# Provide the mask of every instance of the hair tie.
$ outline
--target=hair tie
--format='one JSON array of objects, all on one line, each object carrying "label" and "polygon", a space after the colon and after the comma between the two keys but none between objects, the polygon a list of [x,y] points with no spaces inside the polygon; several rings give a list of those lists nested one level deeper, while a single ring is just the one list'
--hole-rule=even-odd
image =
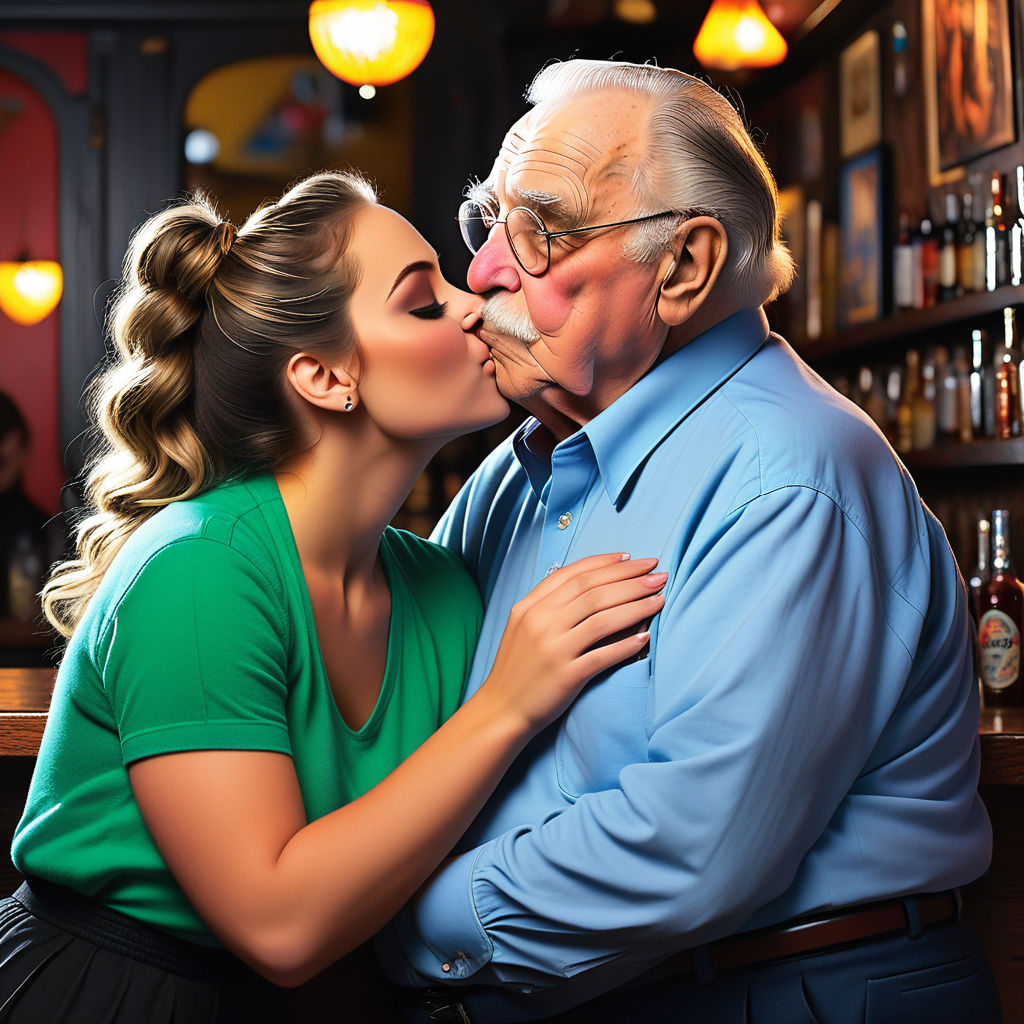
[{"label": "hair tie", "polygon": [[229,252],[237,236],[238,230],[236,226],[228,221],[224,221],[219,227],[217,242],[222,257],[226,256]]}]

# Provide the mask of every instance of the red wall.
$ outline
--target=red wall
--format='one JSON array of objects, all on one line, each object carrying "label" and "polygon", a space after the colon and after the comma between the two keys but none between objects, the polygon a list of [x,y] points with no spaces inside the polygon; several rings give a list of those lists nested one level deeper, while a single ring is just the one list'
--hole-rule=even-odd
[{"label": "red wall", "polygon": [[[24,248],[35,258],[59,258],[59,190],[57,126],[51,110],[37,90],[23,79],[0,66],[0,104],[22,103],[20,111],[0,134],[0,259],[17,259]],[[0,387],[18,402],[31,426],[33,438],[32,456],[25,474],[26,490],[35,502],[51,513],[59,508],[59,493],[65,479],[58,435],[59,407],[58,375],[59,359],[58,329],[61,306],[37,325],[19,326],[0,312]],[[70,95],[84,90],[87,71],[86,37],[71,33],[0,33],[0,43],[47,63],[58,74]],[[64,266],[65,284],[75,268]]]}]

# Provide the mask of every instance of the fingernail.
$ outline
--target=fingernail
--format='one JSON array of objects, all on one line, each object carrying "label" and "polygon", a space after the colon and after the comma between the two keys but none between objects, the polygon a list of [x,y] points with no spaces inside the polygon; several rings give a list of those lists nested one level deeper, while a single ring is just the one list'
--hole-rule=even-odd
[{"label": "fingernail", "polygon": [[622,553],[621,556],[621,560],[629,560],[632,556],[628,553]]},{"label": "fingernail", "polygon": [[650,639],[650,635],[649,631],[645,631],[635,635],[635,639],[642,645],[647,643]]},{"label": "fingernail", "polygon": [[652,588],[660,588],[667,582],[668,576],[667,572],[649,573],[645,578],[645,584]]}]

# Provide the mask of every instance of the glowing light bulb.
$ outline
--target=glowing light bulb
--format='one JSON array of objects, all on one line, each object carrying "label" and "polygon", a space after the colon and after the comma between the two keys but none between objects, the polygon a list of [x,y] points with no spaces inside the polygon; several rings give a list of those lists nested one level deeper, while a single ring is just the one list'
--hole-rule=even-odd
[{"label": "glowing light bulb", "polygon": [[61,266],[56,261],[40,260],[38,261],[0,262],[0,310],[17,323],[27,326],[40,322],[55,308],[62,294],[63,276]]},{"label": "glowing light bulb", "polygon": [[408,75],[421,63],[432,43],[435,25],[433,11],[427,0],[314,0],[309,9],[309,29],[311,41],[317,57],[332,74],[356,86],[370,85],[377,86],[388,85]]}]

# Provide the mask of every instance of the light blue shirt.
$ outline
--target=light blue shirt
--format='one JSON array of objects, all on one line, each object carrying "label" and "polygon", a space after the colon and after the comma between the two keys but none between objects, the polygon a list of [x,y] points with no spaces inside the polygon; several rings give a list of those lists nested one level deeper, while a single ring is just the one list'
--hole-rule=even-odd
[{"label": "light blue shirt", "polygon": [[991,829],[979,796],[978,694],[972,663],[965,589],[941,526],[923,504],[909,475],[870,419],[821,381],[754,309],[737,314],[684,346],[545,458],[530,449],[531,419],[474,474],[439,526],[436,537],[463,556],[481,587],[488,609],[468,688],[475,691],[492,664],[511,606],[554,567],[593,553],[616,551],[657,558],[669,575],[665,606],[653,625],[650,655],[593,681],[562,718],[535,739],[511,769],[452,860],[380,936],[378,948],[387,972],[401,984],[501,985],[504,991],[468,997],[509,1021],[550,1014],[632,979],[674,951],[816,910],[964,884],[984,873],[990,859]]}]

